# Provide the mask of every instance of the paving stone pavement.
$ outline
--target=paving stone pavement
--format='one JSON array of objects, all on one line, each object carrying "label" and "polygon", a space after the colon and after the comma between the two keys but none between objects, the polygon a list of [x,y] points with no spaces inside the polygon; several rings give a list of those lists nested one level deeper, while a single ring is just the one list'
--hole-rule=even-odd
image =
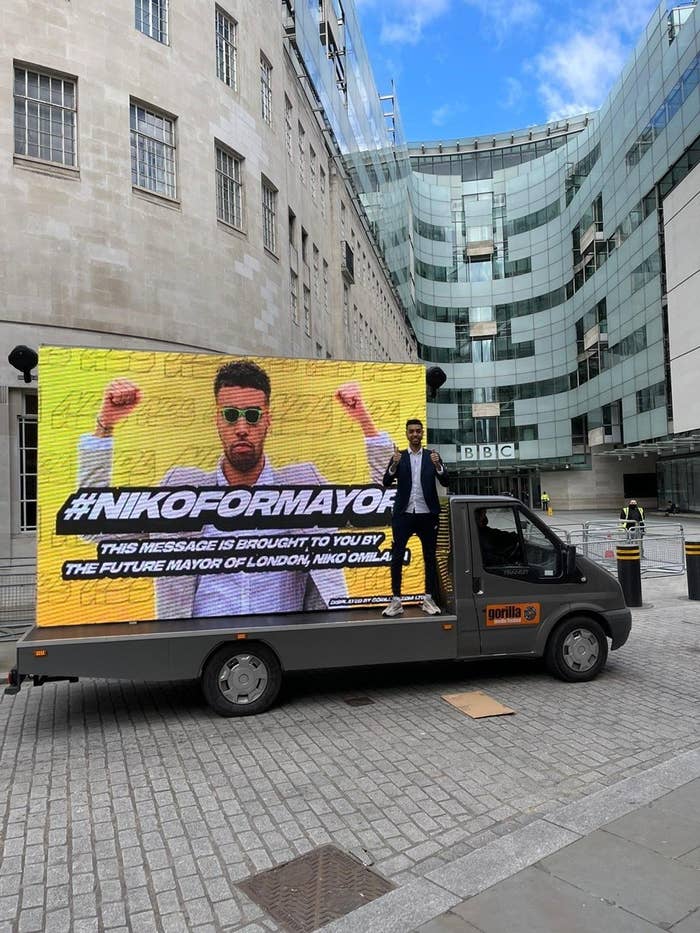
[{"label": "paving stone pavement", "polygon": [[[221,931],[260,933],[281,928],[235,887],[239,880],[329,841],[351,852],[400,886],[415,885],[427,903],[434,892],[430,879],[475,850],[541,820],[547,814],[700,745],[700,604],[687,601],[685,577],[644,580],[645,609],[635,610],[633,633],[626,647],[611,654],[606,672],[591,684],[569,685],[551,679],[538,664],[518,662],[431,665],[295,677],[276,709],[252,719],[222,719],[209,711],[193,683],[150,685],[96,681],[30,687],[0,701],[0,931]],[[515,716],[473,721],[443,702],[440,694],[481,688],[517,711]],[[343,700],[356,695],[370,696],[374,705],[350,707]],[[432,916],[450,908],[436,903]]]}]

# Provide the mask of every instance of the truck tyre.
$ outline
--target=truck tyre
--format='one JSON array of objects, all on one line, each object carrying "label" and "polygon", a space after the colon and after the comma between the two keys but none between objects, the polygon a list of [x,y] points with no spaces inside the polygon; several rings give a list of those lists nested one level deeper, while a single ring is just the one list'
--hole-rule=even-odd
[{"label": "truck tyre", "polygon": [[253,715],[265,711],[273,704],[279,693],[282,680],[281,666],[274,652],[264,645],[235,642],[224,645],[215,651],[206,663],[201,676],[202,691],[209,706],[221,716],[238,716]]},{"label": "truck tyre", "polygon": [[550,635],[545,652],[545,659],[548,670],[554,676],[567,682],[582,682],[594,679],[605,665],[608,653],[607,639],[602,627],[596,620],[585,617],[572,617],[560,623]]}]

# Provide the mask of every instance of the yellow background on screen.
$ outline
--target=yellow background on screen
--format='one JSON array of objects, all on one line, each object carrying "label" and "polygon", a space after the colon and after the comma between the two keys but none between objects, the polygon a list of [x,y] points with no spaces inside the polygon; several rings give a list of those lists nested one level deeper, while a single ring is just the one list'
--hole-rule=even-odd
[{"label": "yellow background on screen", "polygon": [[[81,435],[93,433],[106,386],[117,377],[137,383],[143,396],[140,405],[114,430],[114,462],[111,485],[156,486],[173,466],[187,466],[212,471],[222,455],[216,428],[213,383],[218,368],[235,357],[155,352],[46,347],[40,350],[38,497],[39,502],[37,623],[44,626],[153,619],[154,615],[153,579],[62,581],[61,568],[65,560],[90,560],[96,558],[96,542],[55,533],[56,512],[77,488],[77,447]],[[365,405],[380,432],[385,432],[401,449],[406,446],[405,421],[415,416],[425,422],[425,374],[421,365],[247,357],[260,365],[271,379],[271,424],[264,451],[274,467],[311,461],[330,484],[361,484],[370,482],[362,430],[333,397],[344,383],[358,382]],[[389,565],[376,568],[358,567],[345,572],[350,596],[390,595]],[[404,594],[422,593],[424,586],[419,542],[411,540],[412,562],[404,571]],[[382,549],[390,547],[391,528],[381,528],[388,535]]]}]

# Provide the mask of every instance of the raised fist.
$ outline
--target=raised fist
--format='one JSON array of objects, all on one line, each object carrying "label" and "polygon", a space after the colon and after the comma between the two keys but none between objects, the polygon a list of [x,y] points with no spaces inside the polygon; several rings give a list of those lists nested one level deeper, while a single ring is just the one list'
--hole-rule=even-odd
[{"label": "raised fist", "polygon": [[141,391],[137,385],[123,378],[117,378],[108,384],[105,390],[101,407],[97,418],[98,426],[107,431],[111,431],[116,424],[125,418],[139,405],[142,395]]},{"label": "raised fist", "polygon": [[347,414],[355,420],[360,420],[363,415],[366,414],[366,409],[363,401],[360,387],[357,382],[348,382],[339,386],[335,393],[335,398]]},{"label": "raised fist", "polygon": [[347,382],[338,387],[334,395],[336,400],[347,415],[359,424],[365,436],[369,437],[376,436],[378,432],[373,420],[365,405],[362,395],[360,385],[356,382]]}]

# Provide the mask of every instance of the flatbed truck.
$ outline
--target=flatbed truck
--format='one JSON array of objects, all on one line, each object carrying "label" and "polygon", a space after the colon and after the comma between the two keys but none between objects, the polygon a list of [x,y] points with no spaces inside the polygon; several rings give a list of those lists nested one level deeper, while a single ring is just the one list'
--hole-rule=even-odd
[{"label": "flatbed truck", "polygon": [[604,668],[609,651],[625,645],[631,629],[631,614],[617,579],[562,541],[536,514],[514,498],[451,495],[443,501],[438,545],[441,615],[425,616],[416,606],[406,605],[403,616],[383,618],[380,603],[333,611],[43,627],[34,626],[18,641],[16,666],[11,670],[6,693],[15,694],[26,680],[38,686],[50,680],[92,678],[161,681],[199,680],[208,705],[223,717],[262,713],[276,701],[285,672],[418,662],[491,658],[543,658],[551,673],[566,682],[591,681]]}]

